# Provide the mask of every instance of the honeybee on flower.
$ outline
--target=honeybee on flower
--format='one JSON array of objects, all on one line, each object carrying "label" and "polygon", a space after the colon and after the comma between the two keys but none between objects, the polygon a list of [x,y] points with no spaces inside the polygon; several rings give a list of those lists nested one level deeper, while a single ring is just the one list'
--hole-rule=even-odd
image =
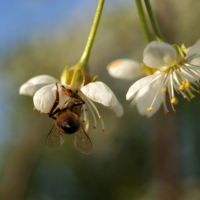
[{"label": "honeybee on flower", "polygon": [[77,149],[83,153],[88,154],[92,153],[92,144],[87,133],[89,126],[89,113],[91,114],[94,120],[94,129],[97,125],[97,116],[100,121],[104,132],[105,128],[104,123],[101,115],[93,102],[97,102],[114,110],[119,117],[123,115],[123,108],[110,88],[102,82],[96,80],[97,76],[92,79],[89,72],[88,62],[91,50],[94,40],[100,19],[104,3],[105,0],[99,0],[94,20],[83,54],[78,63],[69,69],[65,67],[61,76],[61,82],[51,76],[47,75],[42,75],[34,77],[29,80],[20,87],[19,94],[32,95],[35,108],[42,113],[46,113],[55,120],[55,124],[47,136],[46,144],[47,148],[55,148],[58,146],[63,144],[64,140],[62,133],[70,134],[75,132],[75,139],[74,144]]},{"label": "honeybee on flower", "polygon": [[[33,101],[35,108],[42,113],[48,113],[51,118],[53,111],[58,113],[62,110],[69,110],[72,106],[75,107],[73,103],[69,108],[70,102],[74,102],[77,98],[79,104],[76,105],[83,109],[80,110],[78,116],[81,117],[83,123],[84,121],[84,131],[86,136],[89,126],[89,116],[87,110],[91,114],[94,120],[93,128],[97,128],[97,118],[100,120],[102,127],[103,132],[105,129],[104,123],[99,111],[95,105],[92,101],[97,102],[114,110],[119,118],[123,113],[123,109],[121,105],[112,91],[107,85],[100,81],[88,82],[89,76],[84,76],[83,70],[85,72],[86,70],[77,69],[72,67],[69,71],[67,67],[63,71],[60,84],[57,79],[47,75],[42,75],[34,77],[29,80],[20,87],[20,94],[29,95],[33,96]],[[55,146],[61,145],[64,138],[60,137],[59,141],[54,139]],[[81,152],[86,153],[84,148],[78,148]],[[84,137],[87,143],[88,143],[88,137]],[[71,111],[77,115],[73,108]],[[67,124],[68,127],[74,124]],[[56,137],[53,134],[51,138]],[[85,86],[85,82],[87,83]],[[57,104],[54,103],[57,102]]]}]

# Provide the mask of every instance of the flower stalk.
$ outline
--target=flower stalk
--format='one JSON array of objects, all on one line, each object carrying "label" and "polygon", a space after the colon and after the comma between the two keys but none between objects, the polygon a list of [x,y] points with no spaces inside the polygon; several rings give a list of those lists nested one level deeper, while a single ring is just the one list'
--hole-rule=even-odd
[{"label": "flower stalk", "polygon": [[151,35],[148,27],[147,24],[144,13],[143,7],[141,1],[142,0],[136,0],[136,3],[139,16],[142,29],[145,39],[147,43],[150,43],[153,39]]},{"label": "flower stalk", "polygon": [[88,68],[88,62],[92,47],[97,30],[99,23],[101,15],[103,9],[104,1],[106,0],[99,0],[99,2],[96,12],[92,27],[90,33],[90,35],[89,35],[87,43],[81,58],[79,62],[77,64],[79,67],[84,69]]},{"label": "flower stalk", "polygon": [[165,42],[165,41],[161,33],[157,23],[154,15],[153,12],[151,5],[149,0],[144,0],[148,14],[153,28],[156,38],[158,42]]}]

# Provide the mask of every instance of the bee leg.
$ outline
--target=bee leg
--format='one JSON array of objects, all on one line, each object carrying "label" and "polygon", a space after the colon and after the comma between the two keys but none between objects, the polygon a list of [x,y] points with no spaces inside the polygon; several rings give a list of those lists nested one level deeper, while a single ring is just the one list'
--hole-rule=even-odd
[{"label": "bee leg", "polygon": [[83,105],[84,104],[85,104],[84,100],[77,94],[77,90],[76,92],[71,91],[73,90],[67,89],[62,85],[61,86],[63,91],[68,97],[77,99],[81,101]]},{"label": "bee leg", "polygon": [[57,110],[55,110],[50,116],[50,112],[49,114],[48,112],[49,116],[50,117],[54,119],[55,117],[53,116],[61,110],[59,107]]},{"label": "bee leg", "polygon": [[[58,104],[59,104],[59,94],[57,82],[55,83],[57,88],[56,91],[56,99],[50,111],[49,116],[50,117],[51,117],[56,113],[54,112],[53,112]],[[57,112],[58,112],[58,111],[57,110]]]},{"label": "bee leg", "polygon": [[66,89],[62,84],[61,86],[63,91],[68,97],[72,97],[72,92],[73,94],[72,90],[68,89]]},{"label": "bee leg", "polygon": [[55,120],[57,119],[57,118],[53,116],[50,117]]},{"label": "bee leg", "polygon": [[79,106],[84,104],[81,102],[78,102],[74,103],[71,107],[72,111],[74,107]]}]

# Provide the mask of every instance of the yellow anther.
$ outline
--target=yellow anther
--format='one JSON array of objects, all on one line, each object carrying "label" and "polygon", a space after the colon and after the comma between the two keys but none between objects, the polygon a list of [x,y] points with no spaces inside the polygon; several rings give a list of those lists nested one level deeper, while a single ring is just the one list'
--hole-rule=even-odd
[{"label": "yellow anther", "polygon": [[83,120],[83,123],[86,124],[86,122],[87,121]]},{"label": "yellow anther", "polygon": [[60,111],[61,110],[64,108],[60,107]]},{"label": "yellow anther", "polygon": [[166,92],[166,88],[163,88],[162,91],[162,93],[165,93]]},{"label": "yellow anther", "polygon": [[177,98],[172,98],[171,101],[171,103],[175,104],[177,100],[175,99]]},{"label": "yellow anther", "polygon": [[33,109],[34,110],[36,110],[35,106]]},{"label": "yellow anther", "polygon": [[42,114],[44,112],[41,111],[40,113]]},{"label": "yellow anther", "polygon": [[200,91],[198,89],[198,94],[200,94]]},{"label": "yellow anther", "polygon": [[102,129],[103,132],[106,130]]},{"label": "yellow anther", "polygon": [[97,127],[93,126],[94,129],[97,129],[95,128]]},{"label": "yellow anther", "polygon": [[171,112],[169,111],[168,110],[166,114],[169,114]]},{"label": "yellow anther", "polygon": [[186,90],[190,97],[190,99],[192,99],[196,96],[194,95],[193,95],[189,89],[187,88],[189,87],[185,87]]},{"label": "yellow anther", "polygon": [[190,99],[193,99],[195,96],[196,95],[190,95]]},{"label": "yellow anther", "polygon": [[150,107],[146,109],[148,110],[146,111],[152,111],[154,109]]},{"label": "yellow anther", "polygon": [[175,113],[178,111],[174,110],[172,111]]},{"label": "yellow anther", "polygon": [[188,97],[184,96],[182,97],[185,99]]},{"label": "yellow anther", "polygon": [[101,119],[101,116],[99,116],[99,119]]},{"label": "yellow anther", "polygon": [[180,87],[180,90],[184,90],[184,85],[180,85],[179,89]]},{"label": "yellow anther", "polygon": [[186,87],[190,87],[191,85],[191,83],[190,82],[186,82],[185,85]]},{"label": "yellow anther", "polygon": [[87,130],[83,130],[85,131],[86,134],[87,132]]},{"label": "yellow anther", "polygon": [[200,77],[200,73],[198,76]]},{"label": "yellow anther", "polygon": [[182,83],[184,86],[186,82],[184,81],[182,81]]}]

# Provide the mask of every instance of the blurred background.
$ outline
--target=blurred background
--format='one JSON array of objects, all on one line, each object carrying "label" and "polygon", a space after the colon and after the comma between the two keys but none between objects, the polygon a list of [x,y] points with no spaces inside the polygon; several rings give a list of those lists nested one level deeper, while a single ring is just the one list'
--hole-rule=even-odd
[{"label": "blurred background", "polygon": [[[65,135],[65,142],[63,146],[51,152],[45,148],[45,140],[54,122],[46,115],[33,110],[32,97],[19,95],[19,87],[31,77],[42,74],[48,74],[59,79],[64,66],[72,66],[77,63],[84,49],[96,9],[98,0],[40,0],[11,0],[7,1],[3,0],[0,4],[0,85],[1,90],[0,101],[1,108],[0,119],[0,200],[58,200],[99,200],[103,199],[122,200],[196,200],[200,199],[200,165],[199,102],[200,98],[198,94],[190,103],[179,97],[176,114],[171,113],[165,117],[162,106],[160,111],[151,118],[140,116],[135,108],[129,113],[129,102],[125,101],[125,95],[133,81],[117,80],[109,76],[106,70],[107,64],[115,59],[126,58],[142,61],[142,55],[145,45],[134,0],[111,0],[105,2],[103,13],[89,62],[92,76],[98,75],[100,81],[104,82],[114,91],[124,108],[126,114],[121,118],[117,118],[114,112],[97,104],[105,123],[106,131],[102,133],[100,125],[95,131],[91,126],[88,132],[93,144],[94,150],[92,154],[88,156],[78,152],[73,145],[74,135]],[[200,2],[194,0],[170,1],[151,0],[160,29],[169,43],[184,43],[188,47],[192,45],[199,39],[200,33],[199,18]]]}]

